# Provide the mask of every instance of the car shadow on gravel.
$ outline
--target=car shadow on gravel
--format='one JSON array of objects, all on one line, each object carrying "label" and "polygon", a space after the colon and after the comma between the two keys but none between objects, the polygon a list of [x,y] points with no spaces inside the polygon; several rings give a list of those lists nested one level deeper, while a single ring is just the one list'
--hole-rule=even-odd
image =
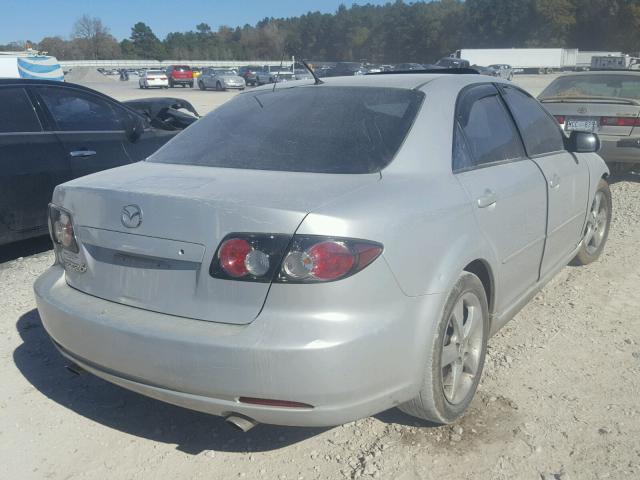
[{"label": "car shadow on gravel", "polygon": [[609,183],[612,184],[621,182],[626,181],[631,182],[640,183],[640,172],[630,172],[625,174],[617,175],[611,175],[609,178]]},{"label": "car shadow on gravel", "polygon": [[44,252],[50,250],[52,247],[52,243],[49,236],[42,236],[25,240],[0,246],[0,264],[22,257],[26,257]]},{"label": "car shadow on gravel", "polygon": [[55,402],[86,418],[111,428],[133,435],[155,441],[177,445],[177,449],[186,453],[196,455],[206,450],[238,452],[255,452],[275,450],[303,441],[326,431],[329,428],[307,428],[260,425],[246,433],[239,432],[224,422],[222,418],[181,408],[140,395],[104,381],[92,375],[75,376],[63,367],[68,363],[55,349],[42,324],[38,312],[34,309],[22,315],[16,325],[23,342],[14,352],[13,356],[15,364],[25,378],[39,391]]}]

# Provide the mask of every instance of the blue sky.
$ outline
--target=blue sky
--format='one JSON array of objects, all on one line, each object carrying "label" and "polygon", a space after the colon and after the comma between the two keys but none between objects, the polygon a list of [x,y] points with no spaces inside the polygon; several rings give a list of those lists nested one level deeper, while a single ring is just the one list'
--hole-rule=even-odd
[{"label": "blue sky", "polygon": [[266,17],[283,17],[296,16],[312,11],[320,11],[326,13],[335,12],[341,3],[350,6],[354,3],[361,4],[384,4],[391,0],[364,0],[360,1],[320,0],[190,0],[186,1],[180,0],[1,0],[2,13],[0,19],[0,43],[21,40],[39,41],[42,37],[58,35],[66,39],[70,35],[74,21],[84,13],[100,18],[118,40],[129,36],[131,26],[138,21],[144,21],[162,39],[168,32],[195,30],[195,25],[202,22],[208,23],[215,30],[219,25],[240,26],[248,23],[252,25]]}]

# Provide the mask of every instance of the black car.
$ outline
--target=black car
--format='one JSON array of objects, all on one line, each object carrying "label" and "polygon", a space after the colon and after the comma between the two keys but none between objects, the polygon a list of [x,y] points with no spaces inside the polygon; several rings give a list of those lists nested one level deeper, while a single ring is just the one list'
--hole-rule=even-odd
[{"label": "black car", "polygon": [[171,121],[171,128],[152,126],[154,120],[136,110],[94,90],[74,84],[54,81],[17,79],[0,79],[0,245],[47,233],[47,206],[56,185],[77,177],[144,159],[179,132]]}]

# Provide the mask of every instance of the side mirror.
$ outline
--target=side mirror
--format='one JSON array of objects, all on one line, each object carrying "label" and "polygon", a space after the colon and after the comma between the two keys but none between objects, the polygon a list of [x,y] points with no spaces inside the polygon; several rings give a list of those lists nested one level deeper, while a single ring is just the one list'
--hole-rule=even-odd
[{"label": "side mirror", "polygon": [[572,131],[569,137],[566,141],[566,146],[568,151],[574,153],[595,153],[599,151],[601,144],[598,136],[594,133],[576,131]]},{"label": "side mirror", "polygon": [[145,121],[141,117],[132,115],[127,123],[126,134],[127,139],[131,142],[134,143],[139,140],[143,133],[145,128]]}]

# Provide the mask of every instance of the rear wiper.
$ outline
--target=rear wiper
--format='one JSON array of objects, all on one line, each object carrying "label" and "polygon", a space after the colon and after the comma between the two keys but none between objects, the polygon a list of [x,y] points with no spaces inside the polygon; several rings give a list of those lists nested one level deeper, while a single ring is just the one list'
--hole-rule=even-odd
[{"label": "rear wiper", "polygon": [[538,100],[542,103],[580,103],[584,102],[603,103],[611,103],[631,105],[640,105],[640,101],[632,99],[617,97],[608,97],[596,96],[592,97],[586,96],[573,96],[569,97],[559,96],[555,96],[551,97],[545,97]]}]

